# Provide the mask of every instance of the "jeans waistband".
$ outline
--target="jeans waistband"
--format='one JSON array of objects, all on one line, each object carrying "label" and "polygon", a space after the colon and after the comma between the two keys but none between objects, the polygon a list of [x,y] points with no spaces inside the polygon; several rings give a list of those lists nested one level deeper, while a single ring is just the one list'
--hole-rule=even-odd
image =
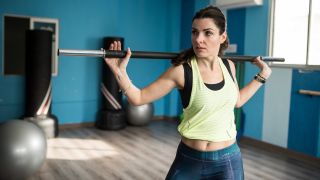
[{"label": "jeans waistband", "polygon": [[237,143],[237,142],[225,148],[219,150],[211,151],[200,151],[187,146],[181,141],[178,147],[178,153],[182,153],[190,157],[192,157],[201,160],[218,160],[226,156],[231,155],[231,154],[240,152],[240,149]]}]

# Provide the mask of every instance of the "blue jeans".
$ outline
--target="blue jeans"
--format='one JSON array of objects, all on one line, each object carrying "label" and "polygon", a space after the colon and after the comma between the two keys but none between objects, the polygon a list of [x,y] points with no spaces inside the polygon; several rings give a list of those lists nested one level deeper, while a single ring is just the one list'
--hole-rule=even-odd
[{"label": "blue jeans", "polygon": [[243,180],[244,178],[243,165],[241,153],[237,143],[223,149],[215,151],[208,151],[204,152],[193,149],[189,147],[182,142],[180,142],[177,151],[176,157],[167,175],[166,180]]}]

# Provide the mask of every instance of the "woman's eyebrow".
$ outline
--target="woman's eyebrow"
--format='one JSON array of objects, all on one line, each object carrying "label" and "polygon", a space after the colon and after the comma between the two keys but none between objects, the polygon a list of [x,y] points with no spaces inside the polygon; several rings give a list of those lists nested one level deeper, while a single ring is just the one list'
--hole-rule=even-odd
[{"label": "woman's eyebrow", "polygon": [[[206,28],[202,30],[205,31],[210,30],[214,31],[214,29],[210,28]],[[199,30],[197,28],[193,27],[191,28],[194,30]]]}]

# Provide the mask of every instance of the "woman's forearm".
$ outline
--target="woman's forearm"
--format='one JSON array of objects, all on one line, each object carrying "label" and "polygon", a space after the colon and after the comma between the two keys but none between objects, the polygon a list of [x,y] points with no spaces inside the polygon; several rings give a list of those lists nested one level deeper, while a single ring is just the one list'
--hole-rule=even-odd
[{"label": "woman's forearm", "polygon": [[114,74],[122,92],[127,98],[129,103],[135,105],[140,105],[141,94],[141,90],[134,85],[131,81],[126,71],[127,70],[120,70],[116,72],[114,72]]},{"label": "woman's forearm", "polygon": [[239,99],[236,105],[237,109],[238,108],[244,105],[258,90],[263,84],[263,83],[257,81],[257,80],[254,79],[250,82],[244,87],[239,91]]}]

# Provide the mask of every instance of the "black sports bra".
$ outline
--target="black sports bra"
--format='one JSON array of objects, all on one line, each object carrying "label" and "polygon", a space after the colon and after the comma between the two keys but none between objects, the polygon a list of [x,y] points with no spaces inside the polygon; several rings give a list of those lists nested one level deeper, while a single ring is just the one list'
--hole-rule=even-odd
[{"label": "black sports bra", "polygon": [[[192,69],[188,63],[187,62],[183,64],[184,71],[184,75],[185,81],[184,88],[179,90],[181,99],[182,101],[183,108],[185,108],[188,106],[190,99],[192,87]],[[225,83],[224,78],[221,82],[214,84],[209,84],[205,83],[206,86],[210,89],[214,91],[221,89],[224,85]],[[231,71],[230,66],[227,59],[222,59],[222,60],[228,71],[230,75],[234,82],[234,80]]]}]

